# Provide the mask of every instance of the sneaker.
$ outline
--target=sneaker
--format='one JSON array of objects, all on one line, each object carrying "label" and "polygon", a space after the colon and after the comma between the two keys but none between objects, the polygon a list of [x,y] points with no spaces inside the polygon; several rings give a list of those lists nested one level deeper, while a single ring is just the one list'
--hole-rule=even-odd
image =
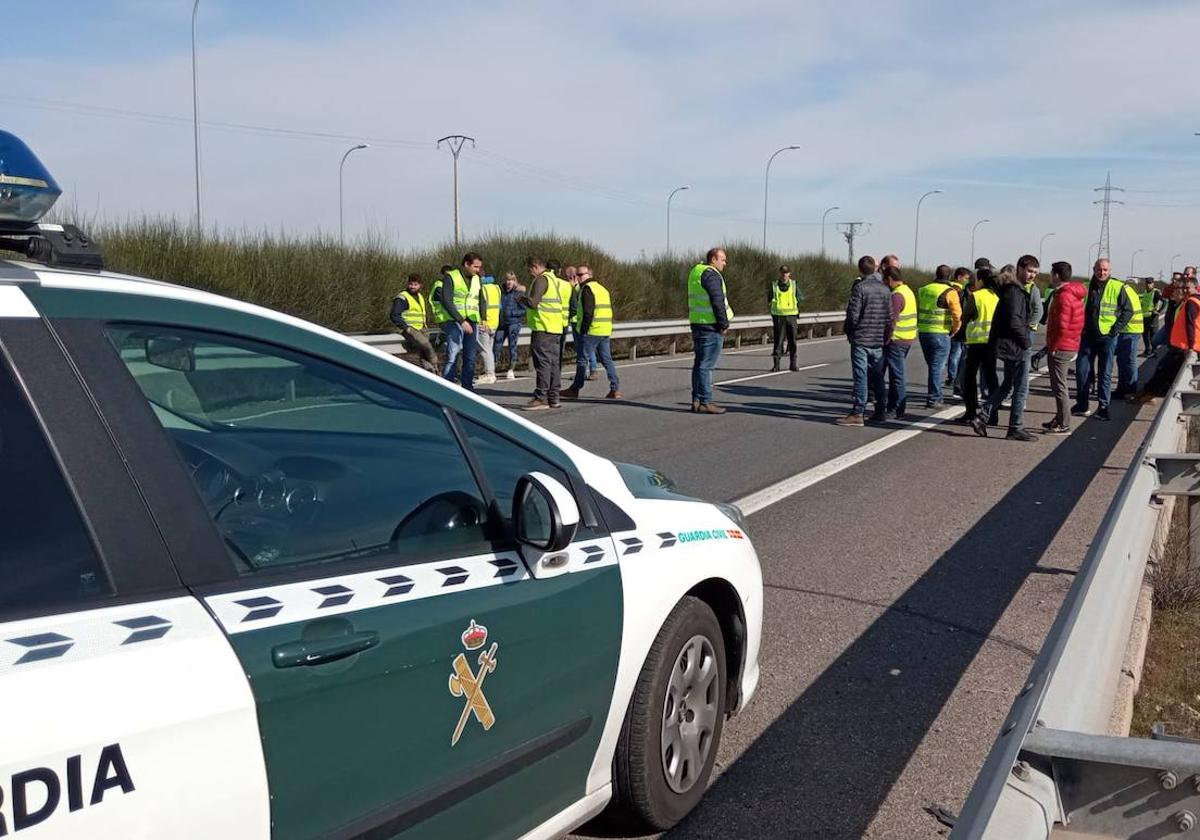
[{"label": "sneaker", "polygon": [[496,381],[496,376],[493,374],[486,374],[476,379],[476,384],[494,384]]},{"label": "sneaker", "polygon": [[974,416],[963,415],[951,421],[953,424],[958,425],[973,426],[976,417]]},{"label": "sneaker", "polygon": [[1056,419],[1052,419],[1041,424],[1041,426],[1044,430],[1049,431],[1055,427],[1060,425]]},{"label": "sneaker", "polygon": [[1012,407],[1012,403],[1011,398],[1007,398],[1001,402],[1000,407],[1004,409],[1009,409]]},{"label": "sneaker", "polygon": [[789,372],[799,372],[799,367],[795,361],[792,361],[789,366]]},{"label": "sneaker", "polygon": [[926,403],[926,408],[932,410],[941,410],[947,408],[946,403],[942,401]]},{"label": "sneaker", "polygon": [[692,400],[690,411],[693,413],[699,413],[701,403],[697,400]]},{"label": "sneaker", "polygon": [[726,413],[727,409],[710,402],[711,403],[701,403],[698,410],[698,413],[719,415],[720,414]]},{"label": "sneaker", "polygon": [[1070,433],[1070,428],[1060,424],[1054,424],[1046,429],[1046,434],[1057,435],[1066,435]]},{"label": "sneaker", "polygon": [[1142,392],[1136,397],[1136,402],[1143,405],[1157,405],[1160,399],[1150,392]]},{"label": "sneaker", "polygon": [[510,368],[507,372],[505,378],[508,380],[515,380],[516,376],[514,370]]},{"label": "sneaker", "polygon": [[617,400],[622,398],[621,392],[617,390],[611,390],[606,394],[605,399]]},{"label": "sneaker", "polygon": [[1081,417],[1088,417],[1091,413],[1087,407],[1080,406],[1074,406],[1070,412],[1072,416]]},{"label": "sneaker", "polygon": [[563,407],[563,403],[559,401],[549,403],[549,408],[554,409],[560,409]]},{"label": "sneaker", "polygon": [[988,437],[987,425],[981,417],[977,416],[973,419],[972,419],[970,424],[974,432],[979,436],[984,437]]},{"label": "sneaker", "polygon": [[906,411],[896,411],[893,416],[893,420],[902,421],[906,420],[909,416]]},{"label": "sneaker", "polygon": [[1030,442],[1036,440],[1036,437],[1023,428],[1010,428],[1006,436],[1006,440],[1014,440],[1024,442]]},{"label": "sneaker", "polygon": [[888,417],[886,412],[875,411],[868,419],[869,422],[874,423],[882,423],[887,421]]},{"label": "sneaker", "polygon": [[533,398],[523,406],[524,410],[529,411],[546,410],[551,406],[545,401],[537,398]]},{"label": "sneaker", "polygon": [[577,399],[579,396],[579,390],[571,387],[560,390],[559,395],[560,397],[566,399]]},{"label": "sneaker", "polygon": [[1112,418],[1110,418],[1109,410],[1106,408],[1098,408],[1094,415],[1095,418],[1102,421],[1108,421]]},{"label": "sneaker", "polygon": [[851,427],[860,427],[864,426],[864,418],[862,413],[850,413],[844,417],[839,418],[835,421],[835,425]]},{"label": "sneaker", "polygon": [[598,375],[596,371],[592,371],[586,376],[587,381],[593,381],[597,379]]}]

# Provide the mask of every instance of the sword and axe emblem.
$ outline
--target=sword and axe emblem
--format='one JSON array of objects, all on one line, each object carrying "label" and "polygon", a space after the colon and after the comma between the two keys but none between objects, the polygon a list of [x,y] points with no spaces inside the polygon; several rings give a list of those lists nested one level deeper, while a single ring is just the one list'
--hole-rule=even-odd
[{"label": "sword and axe emblem", "polygon": [[[495,671],[497,663],[496,656],[498,644],[493,642],[488,650],[481,652],[477,658],[478,670],[474,672],[464,653],[457,654],[452,662],[453,673],[449,677],[449,691],[455,697],[465,697],[466,701],[451,740],[452,747],[457,744],[470,717],[473,715],[487,732],[495,723],[495,716],[483,691],[483,684],[488,674]],[[467,630],[462,635],[463,646],[469,650],[481,649],[487,638],[487,628],[472,620]]]}]

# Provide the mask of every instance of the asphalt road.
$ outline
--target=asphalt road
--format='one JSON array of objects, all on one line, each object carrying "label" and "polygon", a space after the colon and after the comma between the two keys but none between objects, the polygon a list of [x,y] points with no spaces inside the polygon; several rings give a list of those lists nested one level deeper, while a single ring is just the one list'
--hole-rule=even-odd
[{"label": "asphalt road", "polygon": [[[801,489],[751,515],[748,528],[762,562],[766,589],[762,683],[754,703],[726,726],[714,783],[697,811],[665,836],[671,838],[936,838],[949,832],[926,809],[958,811],[1044,636],[1152,414],[1114,403],[1111,422],[1077,420],[1072,435],[1022,443],[978,438],[967,427],[933,422],[905,436],[906,422],[849,430],[832,423],[849,408],[850,374],[846,342],[841,337],[803,343],[799,372],[768,376],[770,353],[760,349],[722,354],[716,399],[730,409],[723,417],[689,413],[690,356],[649,360],[620,367],[623,402],[604,401],[605,381],[589,382],[582,399],[559,410],[528,415],[561,435],[608,457],[652,465],[674,478],[686,493],[731,502],[794,477]],[[1046,378],[1034,379],[1025,425],[1036,430],[1053,412]],[[909,359],[910,411],[923,416],[924,368],[919,346]],[[501,404],[515,408],[528,399],[529,379],[479,389]],[[593,824],[578,836],[613,836]]]}]

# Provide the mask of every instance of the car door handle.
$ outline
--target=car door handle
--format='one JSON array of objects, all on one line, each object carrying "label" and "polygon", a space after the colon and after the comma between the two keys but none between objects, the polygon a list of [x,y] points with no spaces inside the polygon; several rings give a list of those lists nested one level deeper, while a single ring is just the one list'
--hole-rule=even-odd
[{"label": "car door handle", "polygon": [[272,650],[272,660],[275,667],[280,668],[317,665],[332,662],[355,654],[376,646],[379,642],[379,634],[374,631],[362,631],[343,636],[321,639],[300,640],[275,646]]}]

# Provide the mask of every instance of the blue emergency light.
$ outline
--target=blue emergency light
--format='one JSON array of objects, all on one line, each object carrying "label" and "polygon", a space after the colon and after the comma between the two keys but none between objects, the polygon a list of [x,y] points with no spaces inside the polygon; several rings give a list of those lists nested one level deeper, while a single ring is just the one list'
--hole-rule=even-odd
[{"label": "blue emergency light", "polygon": [[13,134],[0,130],[0,220],[20,222],[35,222],[47,213],[61,194],[61,190],[46,168],[28,146]]},{"label": "blue emergency light", "polygon": [[0,130],[0,249],[20,253],[32,260],[54,266],[89,269],[103,268],[102,256],[97,243],[74,225],[43,223],[39,221],[52,207],[61,194],[60,188],[43,164],[24,142],[11,133]]}]

